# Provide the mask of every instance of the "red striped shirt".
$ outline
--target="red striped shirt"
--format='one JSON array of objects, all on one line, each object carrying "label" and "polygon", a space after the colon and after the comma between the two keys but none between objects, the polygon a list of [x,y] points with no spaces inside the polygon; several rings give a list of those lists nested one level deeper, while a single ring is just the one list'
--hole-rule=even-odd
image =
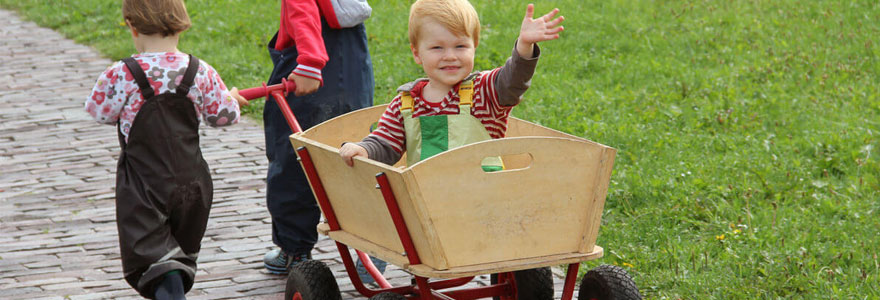
[{"label": "red striped shirt", "polygon": [[[507,129],[507,120],[513,106],[507,107],[501,106],[498,100],[498,95],[494,85],[495,79],[500,68],[489,71],[484,71],[474,78],[474,91],[471,110],[471,115],[479,119],[493,139],[504,137]],[[397,95],[391,102],[381,117],[376,128],[371,135],[389,144],[399,153],[403,153],[405,149],[405,132],[403,126],[403,119],[400,109],[401,104],[400,95]],[[440,115],[450,115],[459,114],[459,106],[460,100],[457,93],[458,85],[454,86],[442,100],[439,104],[431,105],[424,100],[421,95],[422,90],[428,81],[423,81],[416,84],[410,93],[413,98],[413,117]]]}]

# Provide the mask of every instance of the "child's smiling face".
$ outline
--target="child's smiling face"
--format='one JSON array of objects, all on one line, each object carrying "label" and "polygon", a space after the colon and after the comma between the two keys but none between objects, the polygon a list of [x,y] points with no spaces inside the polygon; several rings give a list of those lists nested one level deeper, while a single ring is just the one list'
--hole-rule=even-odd
[{"label": "child's smiling face", "polygon": [[450,88],[461,81],[472,72],[474,64],[475,46],[472,38],[464,35],[456,35],[439,23],[429,19],[420,27],[419,38],[417,46],[411,47],[416,63],[421,64],[431,83],[443,87]]}]

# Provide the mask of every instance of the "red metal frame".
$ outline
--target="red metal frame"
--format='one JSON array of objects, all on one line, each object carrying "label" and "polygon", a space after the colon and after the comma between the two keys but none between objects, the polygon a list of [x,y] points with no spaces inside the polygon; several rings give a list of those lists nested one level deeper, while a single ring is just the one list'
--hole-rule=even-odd
[{"label": "red metal frame", "polygon": [[[415,276],[416,285],[391,287],[368,259],[361,258],[370,274],[380,283],[380,289],[368,289],[360,279],[356,271],[355,265],[348,247],[340,242],[335,242],[348,275],[356,290],[365,297],[370,297],[383,292],[391,292],[406,295],[413,299],[470,300],[498,296],[502,299],[516,299],[516,287],[513,272],[498,273],[498,283],[489,286],[442,292],[436,290],[462,286],[470,282],[474,276],[429,282],[425,277]],[[417,265],[421,262],[386,175],[379,172],[376,179],[410,264]],[[240,94],[248,100],[272,95],[291,129],[294,133],[303,132],[285,98],[285,93],[295,91],[295,84],[283,78],[281,84],[259,87],[241,90]],[[314,163],[305,147],[299,147],[296,151],[321,209],[324,214],[331,231],[341,230],[340,226],[317,172]],[[569,264],[561,300],[570,300],[573,294],[579,263]],[[293,299],[302,298],[298,293]]]},{"label": "red metal frame", "polygon": [[561,300],[571,300],[573,296],[574,290],[575,282],[577,278],[580,263],[573,263],[568,266],[564,284],[563,287],[563,291],[562,295]]},{"label": "red metal frame", "polygon": [[294,116],[284,96],[283,92],[275,90],[270,93],[275,99],[275,100],[291,129],[293,133],[303,132],[298,122]]},{"label": "red metal frame", "polygon": [[359,259],[362,263],[365,269],[381,288],[386,289],[391,288],[391,286],[384,277],[381,273],[375,266],[372,262],[368,255],[363,252],[359,250],[355,250],[357,255]]},{"label": "red metal frame", "polygon": [[390,184],[385,173],[378,173],[376,178],[387,206],[393,222],[403,245],[407,257],[411,265],[416,265],[421,264],[421,262],[410,235],[395,197],[390,187]]}]

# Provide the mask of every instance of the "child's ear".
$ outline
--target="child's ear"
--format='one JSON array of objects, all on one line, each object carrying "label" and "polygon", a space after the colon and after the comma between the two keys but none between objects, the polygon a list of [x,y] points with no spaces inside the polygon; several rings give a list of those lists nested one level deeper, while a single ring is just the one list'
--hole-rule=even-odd
[{"label": "child's ear", "polygon": [[416,47],[412,45],[410,46],[415,62],[420,65],[422,64],[417,47]]},{"label": "child's ear", "polygon": [[125,21],[126,26],[129,28],[133,37],[137,37],[139,34],[136,29],[132,26],[131,25],[129,19],[126,18]]}]

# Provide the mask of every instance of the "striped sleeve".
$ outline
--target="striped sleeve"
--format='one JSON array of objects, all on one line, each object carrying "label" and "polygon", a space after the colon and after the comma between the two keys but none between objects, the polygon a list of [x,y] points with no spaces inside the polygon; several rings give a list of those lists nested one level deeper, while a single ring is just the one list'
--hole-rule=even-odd
[{"label": "striped sleeve", "polygon": [[473,100],[472,115],[480,120],[492,138],[500,138],[504,137],[507,129],[507,119],[514,106],[504,106],[499,103],[497,91],[495,87],[495,79],[499,72],[500,67],[493,70],[482,72],[475,80],[475,91]]},{"label": "striped sleeve", "polygon": [[302,76],[314,79],[320,81],[323,86],[323,81],[322,76],[321,69],[315,67],[311,67],[303,64],[299,64],[294,70],[293,73]]},{"label": "striped sleeve", "polygon": [[499,118],[506,118],[512,110],[513,106],[505,106],[500,103],[498,90],[496,86],[497,78],[502,68],[497,68],[490,71],[483,72],[479,77],[482,89],[486,98],[486,103],[487,109],[492,117]]},{"label": "striped sleeve", "polygon": [[405,149],[405,136],[402,116],[400,112],[400,96],[398,95],[390,103],[378,121],[377,128],[369,135],[391,146],[396,151],[399,153],[403,153]]}]

